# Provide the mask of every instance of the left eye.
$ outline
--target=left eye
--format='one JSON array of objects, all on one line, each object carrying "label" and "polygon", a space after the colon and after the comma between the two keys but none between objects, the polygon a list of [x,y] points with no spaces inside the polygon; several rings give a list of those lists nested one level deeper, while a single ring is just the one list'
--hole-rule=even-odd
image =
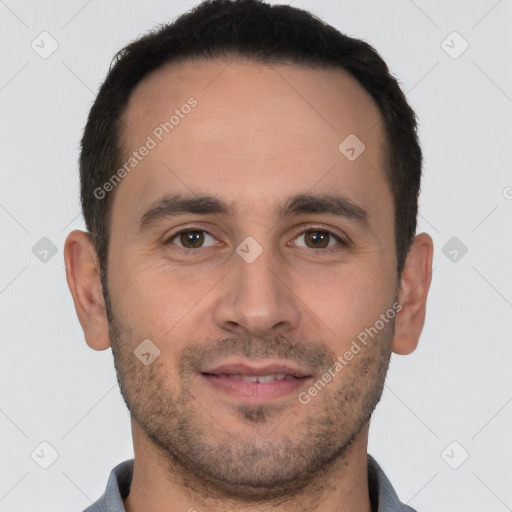
[{"label": "left eye", "polygon": [[299,246],[315,249],[322,249],[334,246],[337,243],[342,243],[341,239],[329,231],[317,229],[311,229],[304,232],[297,237],[296,240],[303,240],[303,244],[296,244]]}]

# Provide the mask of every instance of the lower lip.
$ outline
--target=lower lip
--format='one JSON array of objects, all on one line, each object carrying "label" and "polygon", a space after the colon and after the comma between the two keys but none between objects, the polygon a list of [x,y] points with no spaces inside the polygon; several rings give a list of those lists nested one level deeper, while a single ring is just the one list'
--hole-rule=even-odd
[{"label": "lower lip", "polygon": [[310,378],[309,377],[289,379],[277,380],[270,382],[248,382],[231,377],[202,374],[202,377],[206,379],[212,386],[236,398],[248,401],[265,401],[279,398],[298,391]]}]

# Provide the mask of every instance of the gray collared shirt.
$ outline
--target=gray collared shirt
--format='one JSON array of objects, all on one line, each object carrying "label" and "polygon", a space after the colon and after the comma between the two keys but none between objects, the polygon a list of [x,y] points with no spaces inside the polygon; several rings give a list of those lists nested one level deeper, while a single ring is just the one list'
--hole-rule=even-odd
[{"label": "gray collared shirt", "polygon": [[[100,499],[90,506],[83,512],[126,512],[123,503],[123,499],[127,497],[129,493],[133,474],[133,467],[134,461],[131,459],[120,464],[113,469],[110,475],[107,485],[105,493]],[[386,475],[375,460],[368,454],[368,476],[370,495],[373,512],[416,512],[415,510],[399,501],[398,497]]]}]

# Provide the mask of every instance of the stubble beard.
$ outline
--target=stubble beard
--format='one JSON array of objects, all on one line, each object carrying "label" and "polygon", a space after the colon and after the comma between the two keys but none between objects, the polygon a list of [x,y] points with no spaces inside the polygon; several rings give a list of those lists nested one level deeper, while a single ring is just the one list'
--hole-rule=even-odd
[{"label": "stubble beard", "polygon": [[341,467],[354,441],[368,423],[381,397],[390,356],[395,321],[386,325],[325,388],[306,405],[300,405],[297,399],[293,404],[239,404],[231,413],[243,427],[236,436],[224,422],[214,403],[200,403],[191,392],[193,379],[197,380],[196,363],[209,354],[238,355],[249,357],[286,357],[290,354],[312,367],[326,370],[334,365],[334,355],[322,346],[309,347],[280,336],[256,340],[237,338],[224,339],[207,349],[202,345],[189,345],[182,354],[178,370],[163,367],[160,359],[145,367],[133,354],[133,349],[138,343],[129,337],[131,332],[122,333],[107,297],[109,332],[117,376],[123,398],[132,417],[155,447],[171,477],[205,497],[252,502],[278,502],[295,497],[315,487],[319,489],[324,476],[337,467]]}]

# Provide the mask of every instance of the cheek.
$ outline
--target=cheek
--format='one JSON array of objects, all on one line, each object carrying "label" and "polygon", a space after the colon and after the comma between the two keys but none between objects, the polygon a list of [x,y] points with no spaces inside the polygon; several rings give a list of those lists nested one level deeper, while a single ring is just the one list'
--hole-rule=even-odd
[{"label": "cheek", "polygon": [[143,256],[139,257],[128,257],[109,275],[109,286],[111,290],[113,308],[122,321],[138,335],[162,342],[170,338],[176,339],[179,332],[193,321],[201,305],[207,303],[207,294],[219,279],[216,272],[195,272],[188,268],[173,268],[166,262],[147,262],[150,258]]},{"label": "cheek", "polygon": [[324,341],[331,345],[333,349],[340,349],[349,344],[366,328],[374,324],[393,304],[395,284],[389,269],[383,269],[379,263],[375,262],[372,266],[352,265],[337,269],[330,269],[327,274],[320,276],[301,276],[301,282],[297,281],[297,295],[312,313],[315,329],[321,329],[324,334]]}]

